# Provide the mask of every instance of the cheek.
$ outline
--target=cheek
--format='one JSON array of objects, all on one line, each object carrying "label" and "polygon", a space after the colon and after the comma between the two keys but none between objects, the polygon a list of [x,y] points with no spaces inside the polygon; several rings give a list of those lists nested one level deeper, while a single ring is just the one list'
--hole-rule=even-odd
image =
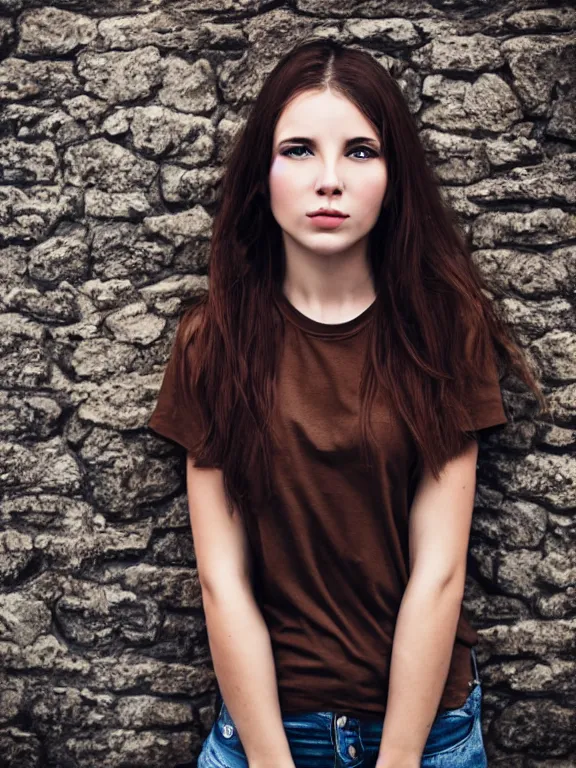
[{"label": "cheek", "polygon": [[295,185],[295,175],[283,156],[275,158],[270,168],[269,179],[269,186],[272,199],[278,203],[282,203],[289,199],[293,200],[293,192]]},{"label": "cheek", "polygon": [[386,174],[380,171],[363,179],[363,183],[358,187],[356,196],[361,208],[368,216],[377,215],[380,210],[381,204],[385,194],[387,181]]}]

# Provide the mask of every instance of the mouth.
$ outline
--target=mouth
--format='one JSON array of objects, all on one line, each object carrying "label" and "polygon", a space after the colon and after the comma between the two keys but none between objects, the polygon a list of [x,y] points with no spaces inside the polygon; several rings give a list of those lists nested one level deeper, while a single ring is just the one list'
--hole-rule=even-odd
[{"label": "mouth", "polygon": [[311,223],[314,227],[325,229],[334,229],[340,227],[342,223],[346,220],[347,216],[331,214],[325,214],[321,213],[309,216]]},{"label": "mouth", "polygon": [[328,212],[321,211],[316,213],[310,214],[306,214],[311,218],[323,217],[324,218],[336,218],[341,219],[348,218],[348,215],[344,214]]}]

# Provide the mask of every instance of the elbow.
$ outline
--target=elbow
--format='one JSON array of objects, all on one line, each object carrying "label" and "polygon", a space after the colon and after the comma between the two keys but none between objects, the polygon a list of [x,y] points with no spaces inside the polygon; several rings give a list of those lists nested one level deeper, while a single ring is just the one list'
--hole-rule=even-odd
[{"label": "elbow", "polygon": [[221,602],[225,600],[236,599],[240,596],[248,592],[252,595],[252,587],[248,578],[243,576],[227,574],[225,575],[221,574],[208,576],[201,576],[199,572],[199,581],[203,602],[211,601]]},{"label": "elbow", "polygon": [[459,567],[455,567],[451,569],[434,570],[434,572],[415,569],[411,575],[409,581],[414,589],[421,589],[434,594],[449,598],[453,598],[455,602],[461,602],[464,596],[466,571]]},{"label": "elbow", "polygon": [[461,603],[464,597],[466,576],[465,572],[461,572],[460,570],[457,570],[445,576],[440,587],[443,592],[453,597],[456,602]]}]

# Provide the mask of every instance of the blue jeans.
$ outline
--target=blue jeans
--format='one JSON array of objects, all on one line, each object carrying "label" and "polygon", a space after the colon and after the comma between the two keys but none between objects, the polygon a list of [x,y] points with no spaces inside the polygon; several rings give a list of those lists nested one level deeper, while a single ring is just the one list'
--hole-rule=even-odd
[{"label": "blue jeans", "polygon": [[[296,768],[374,768],[377,759],[384,722],[347,717],[338,712],[320,711],[316,712],[283,715],[283,723]],[[443,711],[436,718],[430,730],[422,756],[421,768],[488,768],[481,726],[481,709],[482,689],[478,671],[475,649],[471,649],[475,678],[475,684],[462,707]],[[248,768],[247,758],[234,723],[222,700],[219,714],[203,744],[196,768]]]}]

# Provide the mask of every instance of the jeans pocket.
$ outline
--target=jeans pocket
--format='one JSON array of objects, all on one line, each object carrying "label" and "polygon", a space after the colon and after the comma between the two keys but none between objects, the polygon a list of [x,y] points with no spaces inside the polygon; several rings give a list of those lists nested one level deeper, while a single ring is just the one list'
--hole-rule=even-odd
[{"label": "jeans pocket", "polygon": [[227,761],[233,763],[234,767],[247,766],[247,760],[245,751],[238,733],[237,728],[223,700],[220,711],[214,724],[213,733],[215,751],[219,753],[223,762]]},{"label": "jeans pocket", "polygon": [[223,702],[217,717],[202,747],[197,764],[198,768],[248,768],[248,762],[235,725]]},{"label": "jeans pocket", "polygon": [[443,711],[436,718],[429,733],[423,753],[423,757],[433,757],[461,749],[465,747],[476,731],[480,714],[480,701],[481,689],[477,684],[462,707]]},{"label": "jeans pocket", "polygon": [[241,744],[236,726],[229,713],[224,702],[222,702],[218,716],[215,722],[216,735],[225,745],[230,746]]}]

